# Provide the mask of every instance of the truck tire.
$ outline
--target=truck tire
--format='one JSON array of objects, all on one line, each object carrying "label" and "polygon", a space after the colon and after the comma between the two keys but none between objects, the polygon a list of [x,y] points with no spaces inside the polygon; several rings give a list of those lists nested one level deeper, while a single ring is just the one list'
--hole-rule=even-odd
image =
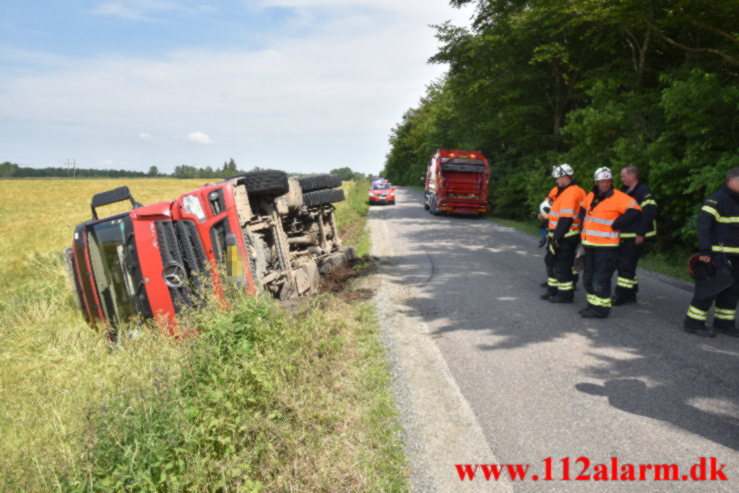
[{"label": "truck tire", "polygon": [[306,207],[311,207],[343,201],[345,197],[343,189],[329,189],[325,190],[319,190],[306,193],[303,194],[303,200]]},{"label": "truck tire", "polygon": [[231,180],[236,180],[238,184],[245,184],[247,192],[250,196],[257,195],[284,195],[289,189],[287,172],[277,170],[260,170],[240,174],[228,179]]},{"label": "truck tire", "polygon": [[319,174],[315,175],[310,175],[297,178],[304,193],[319,190],[335,188],[341,186],[342,182],[340,176],[329,174]]}]

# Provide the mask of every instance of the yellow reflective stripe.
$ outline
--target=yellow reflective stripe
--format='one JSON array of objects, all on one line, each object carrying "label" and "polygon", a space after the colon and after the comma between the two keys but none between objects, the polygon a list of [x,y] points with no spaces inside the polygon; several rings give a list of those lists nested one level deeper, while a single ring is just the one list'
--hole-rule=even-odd
[{"label": "yellow reflective stripe", "polygon": [[548,286],[552,287],[556,287],[557,286],[557,282],[556,278],[548,278],[547,283],[548,281]]},{"label": "yellow reflective stripe", "polygon": [[654,200],[650,199],[644,201],[639,205],[643,208],[648,205],[652,205],[657,206],[657,204]]},{"label": "yellow reflective stripe", "polygon": [[722,320],[734,320],[736,314],[736,310],[729,309],[715,308],[714,318]]},{"label": "yellow reflective stripe", "polygon": [[575,229],[577,230],[571,230],[563,236],[566,237],[570,237],[581,234],[579,229]]},{"label": "yellow reflective stripe", "polygon": [[704,205],[701,210],[710,214],[714,216],[717,221],[723,223],[739,223],[739,217],[735,216],[723,216],[714,208],[710,206]]},{"label": "yellow reflective stripe", "polygon": [[621,238],[634,238],[636,237],[636,233],[622,233],[620,234]]},{"label": "yellow reflective stripe", "polygon": [[629,288],[633,288],[638,283],[635,279],[633,280],[621,277],[617,277],[617,285],[623,287]]},{"label": "yellow reflective stripe", "polygon": [[617,247],[620,245],[618,244],[607,244],[597,243],[591,242],[587,240],[582,240],[582,244],[586,246],[601,247]]},{"label": "yellow reflective stripe", "polygon": [[704,205],[701,209],[703,211],[713,215],[718,221],[720,217],[720,216],[717,210],[712,207]]},{"label": "yellow reflective stripe", "polygon": [[621,233],[617,232],[605,232],[596,230],[588,229],[583,229],[583,232],[588,235],[606,238],[619,238]]},{"label": "yellow reflective stripe", "polygon": [[612,220],[602,219],[589,216],[586,216],[584,220],[586,222],[592,222],[600,224],[608,225],[612,225],[614,221]]},{"label": "yellow reflective stripe", "polygon": [[689,311],[693,311],[704,316],[707,315],[707,311],[703,311],[692,305],[689,306]]},{"label": "yellow reflective stripe", "polygon": [[687,316],[695,320],[701,321],[705,321],[707,317],[707,313],[704,311],[700,310],[695,307],[691,305],[690,306],[688,310],[687,315]]},{"label": "yellow reflective stripe", "polygon": [[648,238],[656,236],[656,230],[653,230],[645,234],[645,237],[649,237]]},{"label": "yellow reflective stripe", "polygon": [[595,295],[589,294],[586,298],[588,303],[593,304],[591,305],[599,306],[607,308],[611,308],[611,298],[601,298]]},{"label": "yellow reflective stripe", "polygon": [[726,253],[739,254],[739,247],[732,247],[712,245],[712,251],[717,252],[722,252]]},{"label": "yellow reflective stripe", "polygon": [[563,283],[558,283],[558,289],[563,291],[567,291],[575,289],[574,288],[573,282],[567,282]]}]

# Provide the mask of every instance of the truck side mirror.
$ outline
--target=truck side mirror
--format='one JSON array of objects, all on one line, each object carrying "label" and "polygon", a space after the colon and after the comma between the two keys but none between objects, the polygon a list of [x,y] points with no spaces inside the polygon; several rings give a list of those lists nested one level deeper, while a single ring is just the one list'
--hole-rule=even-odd
[{"label": "truck side mirror", "polygon": [[97,221],[98,217],[96,208],[122,201],[130,200],[133,209],[143,206],[142,205],[134,201],[129,189],[126,185],[115,189],[99,193],[93,196],[91,203],[92,218]]}]

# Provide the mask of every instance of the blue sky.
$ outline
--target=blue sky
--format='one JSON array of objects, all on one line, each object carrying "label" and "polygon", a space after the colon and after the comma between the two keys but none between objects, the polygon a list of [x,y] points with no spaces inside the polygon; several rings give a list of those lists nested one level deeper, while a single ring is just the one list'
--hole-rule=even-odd
[{"label": "blue sky", "polygon": [[145,169],[154,164],[166,172],[181,164],[218,166],[231,157],[244,169],[259,166],[299,172],[321,172],[346,165],[363,172],[379,172],[383,165],[389,131],[407,108],[417,104],[426,84],[443,73],[444,66],[428,66],[425,60],[436,52],[435,32],[428,26],[449,19],[465,25],[471,12],[451,8],[445,0],[266,0],[213,2],[206,0],[30,1],[0,4],[0,161],[7,160],[28,166],[58,166],[73,158],[79,167]]}]

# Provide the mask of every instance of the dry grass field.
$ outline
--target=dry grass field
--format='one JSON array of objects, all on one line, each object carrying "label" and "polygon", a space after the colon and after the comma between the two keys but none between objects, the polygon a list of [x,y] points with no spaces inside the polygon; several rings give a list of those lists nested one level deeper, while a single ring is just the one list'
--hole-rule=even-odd
[{"label": "dry grass field", "polygon": [[[126,351],[110,353],[103,338],[88,327],[78,314],[67,281],[60,250],[70,245],[74,226],[92,217],[89,206],[92,194],[127,184],[138,202],[151,203],[175,198],[181,192],[201,184],[203,180],[146,179],[128,180],[102,179],[75,180],[41,179],[35,180],[0,180],[0,323],[0,472],[0,487],[26,484],[30,474],[38,486],[53,486],[43,483],[81,459],[74,440],[82,435],[89,403],[103,400],[117,384],[128,387],[145,386],[151,372],[141,366],[168,361],[163,367],[176,368],[179,348],[165,340],[139,346],[133,354]],[[130,208],[130,202],[108,206],[100,212],[113,214]]]},{"label": "dry grass field", "polygon": [[[403,458],[396,432],[395,410],[387,392],[388,377],[370,306],[348,305],[335,297],[321,295],[297,315],[288,315],[271,301],[245,300],[235,305],[242,313],[203,315],[193,323],[217,327],[203,342],[174,341],[151,330],[135,341],[111,350],[103,336],[87,326],[76,310],[60,252],[70,243],[74,225],[90,218],[89,202],[95,193],[127,184],[136,200],[145,204],[171,199],[202,184],[203,180],[149,179],[0,180],[0,392],[0,490],[93,489],[214,489],[219,485],[228,489],[355,489],[366,490],[403,488]],[[225,343],[243,345],[240,357],[210,360],[202,353]],[[361,197],[340,204],[339,222],[357,224],[361,212],[346,211],[352,202],[362,209]],[[187,387],[215,388],[221,398],[194,401]],[[248,400],[237,401],[260,371],[269,385],[260,384]],[[131,204],[123,203],[105,208],[104,216],[126,210]],[[366,248],[366,236],[360,229],[348,235]],[[222,438],[212,424],[220,420],[231,435]],[[242,331],[249,344],[234,339],[233,326]],[[219,390],[212,375],[220,375],[225,388]],[[233,440],[240,444],[223,448],[221,442]],[[228,418],[232,413],[240,424],[235,428]]]}]

